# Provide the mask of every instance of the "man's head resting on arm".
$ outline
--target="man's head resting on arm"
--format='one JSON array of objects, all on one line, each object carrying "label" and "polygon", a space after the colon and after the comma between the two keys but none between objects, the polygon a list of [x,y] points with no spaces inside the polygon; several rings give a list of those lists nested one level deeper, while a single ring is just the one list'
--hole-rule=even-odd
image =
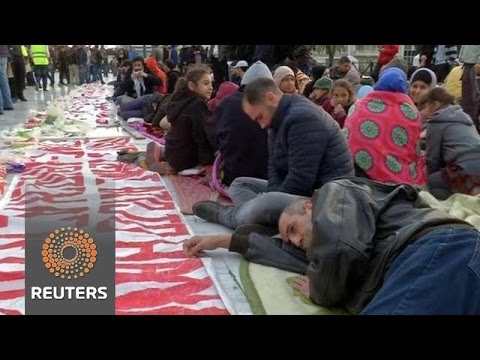
[{"label": "man's head resting on arm", "polygon": [[284,242],[289,243],[296,247],[306,250],[311,246],[313,229],[312,212],[313,205],[311,199],[301,199],[295,201],[286,208],[282,213],[279,219],[279,232],[281,237]]},{"label": "man's head resting on arm", "polygon": [[[313,222],[312,221],[312,210],[313,206],[310,199],[304,198],[295,201],[285,208],[279,219],[279,232],[283,241],[301,249],[305,250],[311,247]],[[195,236],[187,240],[182,244],[185,252],[188,257],[194,257],[202,255],[205,250],[214,250],[220,247],[229,249],[231,247],[232,235],[207,235]],[[248,242],[248,236],[244,239]]]}]

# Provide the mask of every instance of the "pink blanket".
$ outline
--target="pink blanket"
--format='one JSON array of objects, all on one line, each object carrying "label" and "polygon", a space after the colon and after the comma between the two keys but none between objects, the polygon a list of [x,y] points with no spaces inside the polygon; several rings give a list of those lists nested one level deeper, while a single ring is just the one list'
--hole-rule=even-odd
[{"label": "pink blanket", "polygon": [[158,130],[152,129],[150,125],[146,123],[142,120],[127,123],[127,126],[137,131],[143,135],[145,137],[151,139],[151,140],[163,145],[165,144],[165,139],[162,131]]}]

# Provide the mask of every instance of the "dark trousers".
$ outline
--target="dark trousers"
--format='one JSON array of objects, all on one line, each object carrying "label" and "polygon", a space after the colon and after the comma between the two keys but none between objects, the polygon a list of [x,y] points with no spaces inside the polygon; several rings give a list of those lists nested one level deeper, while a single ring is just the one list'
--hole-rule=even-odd
[{"label": "dark trousers", "polygon": [[469,114],[477,129],[480,130],[479,118],[480,114],[480,76],[476,76],[474,70],[474,64],[464,64],[463,70],[462,81],[462,98],[461,105],[464,111]]},{"label": "dark trousers", "polygon": [[8,78],[8,82],[10,90],[10,96],[13,102],[15,102],[17,101],[16,90],[15,79],[13,78]]},{"label": "dark trousers", "polygon": [[63,82],[64,78],[68,84],[69,82],[68,66],[65,62],[65,64],[60,64],[59,67],[59,82],[60,84],[64,84],[64,80]]},{"label": "dark trousers", "polygon": [[14,60],[12,63],[12,70],[14,75],[15,81],[15,94],[18,99],[20,99],[24,98],[23,92],[26,86],[26,70],[25,63],[22,58],[18,60]]}]

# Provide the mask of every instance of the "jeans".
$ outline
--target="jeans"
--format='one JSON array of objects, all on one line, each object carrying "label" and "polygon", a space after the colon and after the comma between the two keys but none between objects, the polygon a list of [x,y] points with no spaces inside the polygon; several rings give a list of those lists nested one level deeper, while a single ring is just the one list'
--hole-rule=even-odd
[{"label": "jeans", "polygon": [[7,57],[0,57],[0,113],[2,113],[5,108],[13,108],[13,106],[7,73]]},{"label": "jeans", "polygon": [[55,80],[55,72],[56,68],[54,64],[50,63],[48,66],[48,69],[47,76],[50,81],[50,85],[53,86],[54,86]]},{"label": "jeans", "polygon": [[45,90],[47,89],[47,85],[48,79],[47,80],[48,74],[48,65],[35,65],[35,68],[34,66],[36,80],[39,86],[40,84],[40,80],[42,80],[43,88]]},{"label": "jeans", "polygon": [[480,234],[476,231],[463,228],[449,228],[445,227],[428,234],[405,248],[393,262],[385,277],[383,285],[368,305],[363,309],[362,314],[369,315],[383,315],[387,314],[396,315],[447,315],[480,314]]},{"label": "jeans", "polygon": [[92,71],[92,82],[99,81],[103,84],[104,82],[102,75],[102,65],[100,64],[93,64],[95,65],[91,65]]},{"label": "jeans", "polygon": [[245,177],[241,177],[234,180],[229,189],[229,193],[234,205],[233,207],[223,207],[220,211],[218,217],[219,223],[231,228],[236,228],[239,226],[249,224],[257,224],[267,226],[278,226],[278,219],[285,208],[294,201],[303,197],[280,192],[267,192],[267,180]]},{"label": "jeans", "polygon": [[143,117],[143,109],[150,101],[152,94],[148,94],[143,96],[142,96],[131,101],[125,103],[121,103],[120,107],[120,111],[119,115],[125,120],[127,120],[132,117],[139,117],[139,118]]}]

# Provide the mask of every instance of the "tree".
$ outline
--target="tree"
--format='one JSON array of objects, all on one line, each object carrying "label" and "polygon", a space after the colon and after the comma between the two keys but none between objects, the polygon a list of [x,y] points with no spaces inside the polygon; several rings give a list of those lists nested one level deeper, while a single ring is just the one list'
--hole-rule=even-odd
[{"label": "tree", "polygon": [[316,50],[317,50],[321,53],[327,54],[329,58],[328,61],[328,65],[329,67],[333,66],[333,61],[336,53],[340,52],[345,50],[345,45],[316,45]]}]

